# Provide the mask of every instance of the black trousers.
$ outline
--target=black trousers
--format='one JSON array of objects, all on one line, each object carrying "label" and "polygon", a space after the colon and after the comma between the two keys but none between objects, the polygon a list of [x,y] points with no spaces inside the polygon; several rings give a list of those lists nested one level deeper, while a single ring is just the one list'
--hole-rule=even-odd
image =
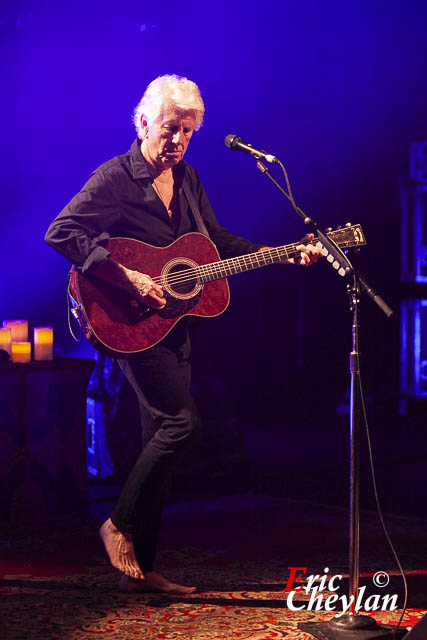
[{"label": "black trousers", "polygon": [[111,516],[112,521],[121,532],[132,534],[136,557],[141,569],[146,572],[153,570],[158,534],[163,510],[175,465],[197,441],[200,429],[200,418],[190,391],[190,342],[185,321],[177,325],[162,342],[146,351],[118,362],[137,395],[141,413],[143,446],[141,454],[130,474]]}]

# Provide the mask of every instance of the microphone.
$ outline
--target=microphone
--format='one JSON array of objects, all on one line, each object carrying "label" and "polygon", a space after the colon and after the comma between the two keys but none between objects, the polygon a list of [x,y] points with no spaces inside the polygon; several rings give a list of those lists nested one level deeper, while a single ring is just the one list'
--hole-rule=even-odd
[{"label": "microphone", "polygon": [[226,136],[224,141],[226,146],[233,150],[241,151],[247,153],[251,155],[257,160],[264,160],[270,163],[279,163],[278,159],[274,156],[265,152],[265,151],[256,148],[249,144],[244,142],[241,137],[236,135],[230,134]]}]

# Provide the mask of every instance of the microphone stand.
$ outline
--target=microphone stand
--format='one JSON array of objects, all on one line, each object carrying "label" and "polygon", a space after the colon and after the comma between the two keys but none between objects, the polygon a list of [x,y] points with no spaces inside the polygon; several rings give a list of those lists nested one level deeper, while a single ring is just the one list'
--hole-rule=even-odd
[{"label": "microphone stand", "polygon": [[[351,605],[348,614],[333,618],[328,622],[313,622],[301,623],[297,626],[320,640],[399,640],[407,634],[406,628],[378,624],[373,617],[357,614],[356,605],[359,589],[359,525],[360,517],[359,494],[359,445],[360,423],[360,378],[358,306],[361,292],[365,291],[387,316],[391,316],[393,312],[380,296],[370,287],[366,281],[355,269],[347,257],[330,237],[319,230],[317,223],[306,215],[298,206],[293,206],[304,222],[315,231],[328,254],[328,259],[341,276],[352,277],[352,284],[346,284],[350,300],[350,310],[353,314],[352,327],[352,349],[350,356],[351,393],[350,400],[350,452],[351,456],[350,475],[349,551],[349,601]],[[265,165],[258,159],[257,166],[294,205],[293,200],[285,190],[270,173]]]}]

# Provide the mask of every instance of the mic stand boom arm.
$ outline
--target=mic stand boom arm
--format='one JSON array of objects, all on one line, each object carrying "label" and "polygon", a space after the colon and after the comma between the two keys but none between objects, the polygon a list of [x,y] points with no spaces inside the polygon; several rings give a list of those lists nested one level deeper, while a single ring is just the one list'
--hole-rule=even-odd
[{"label": "mic stand boom arm", "polygon": [[353,266],[347,257],[336,243],[320,230],[318,224],[311,218],[306,215],[301,208],[294,203],[293,199],[280,184],[270,173],[264,163],[259,160],[257,162],[257,168],[269,178],[281,192],[292,204],[298,215],[302,218],[305,225],[310,226],[317,235],[320,240],[325,250],[324,255],[327,255],[327,259],[331,262],[333,267],[338,270],[338,273],[343,276],[347,276],[353,274]]},{"label": "mic stand boom arm", "polygon": [[[264,163],[259,160],[257,162],[257,168],[269,178],[281,192],[292,204],[296,212],[303,220],[304,224],[311,226],[321,240],[321,242],[330,255],[339,265],[333,264],[333,266],[339,270],[340,275],[351,275],[354,271],[353,267],[349,260],[338,245],[326,234],[320,230],[317,224],[312,218],[308,217],[300,207],[294,203],[293,199],[280,184],[270,173]],[[358,284],[360,287],[379,307],[384,312],[387,317],[393,316],[393,311],[382,298],[369,284],[361,274],[356,273]],[[276,162],[281,165],[281,161]],[[345,270],[343,274],[341,268]]]}]

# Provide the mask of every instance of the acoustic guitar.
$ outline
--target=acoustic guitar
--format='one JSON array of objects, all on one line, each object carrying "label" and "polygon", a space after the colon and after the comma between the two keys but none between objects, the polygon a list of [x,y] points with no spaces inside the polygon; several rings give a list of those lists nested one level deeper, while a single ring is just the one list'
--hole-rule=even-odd
[{"label": "acoustic guitar", "polygon": [[[73,305],[72,313],[78,320],[85,335],[94,347],[111,357],[123,357],[148,349],[162,340],[181,318],[188,316],[213,317],[222,313],[228,307],[230,296],[227,278],[232,275],[280,262],[283,258],[291,258],[298,255],[297,247],[302,241],[229,259],[221,260],[216,247],[209,238],[199,233],[188,233],[166,247],[155,247],[135,239],[123,238],[111,238],[105,245],[113,259],[130,269],[146,273],[163,288],[167,303],[161,311],[151,309],[123,290],[95,276],[88,274],[83,275],[78,269],[72,267],[69,290]],[[367,244],[360,225],[352,225],[327,233],[343,250]]]}]

